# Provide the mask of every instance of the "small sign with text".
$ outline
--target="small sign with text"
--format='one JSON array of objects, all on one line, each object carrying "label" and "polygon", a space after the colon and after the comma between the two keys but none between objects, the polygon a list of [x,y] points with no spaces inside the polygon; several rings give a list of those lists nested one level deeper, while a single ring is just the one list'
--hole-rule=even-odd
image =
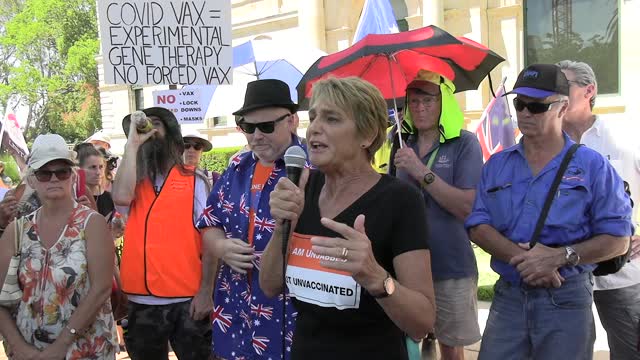
[{"label": "small sign with text", "polygon": [[207,109],[202,106],[201,92],[196,89],[184,89],[180,90],[153,91],[154,106],[163,107],[173,112],[180,124],[201,124],[204,122],[204,118]]}]

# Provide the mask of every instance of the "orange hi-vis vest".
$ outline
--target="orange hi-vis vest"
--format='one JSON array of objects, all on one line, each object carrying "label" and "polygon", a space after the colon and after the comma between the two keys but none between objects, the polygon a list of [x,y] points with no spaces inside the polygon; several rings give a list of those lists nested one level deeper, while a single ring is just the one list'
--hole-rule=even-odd
[{"label": "orange hi-vis vest", "polygon": [[[193,222],[195,186],[195,175],[182,175],[177,167],[173,167],[157,195],[150,180],[146,179],[136,185],[134,199],[131,204],[124,235],[124,245],[120,270],[121,274],[122,290],[126,293],[136,295],[149,295],[168,298],[193,297],[199,289],[202,275],[201,260],[201,237]],[[189,171],[194,168],[186,167]]]}]

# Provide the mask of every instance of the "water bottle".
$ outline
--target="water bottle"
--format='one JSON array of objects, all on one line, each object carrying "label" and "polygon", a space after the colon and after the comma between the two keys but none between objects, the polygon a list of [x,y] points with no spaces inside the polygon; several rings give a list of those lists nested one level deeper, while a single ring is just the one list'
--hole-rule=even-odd
[{"label": "water bottle", "polygon": [[135,125],[138,133],[143,134],[148,132],[153,129],[153,124],[143,111],[135,111],[131,116],[131,120]]}]

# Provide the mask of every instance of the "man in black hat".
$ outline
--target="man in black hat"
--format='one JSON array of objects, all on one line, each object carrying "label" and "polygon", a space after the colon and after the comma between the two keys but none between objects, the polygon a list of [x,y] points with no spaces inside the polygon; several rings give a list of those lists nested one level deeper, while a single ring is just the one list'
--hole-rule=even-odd
[{"label": "man in black hat", "polygon": [[121,269],[122,290],[129,296],[129,315],[125,342],[131,359],[168,359],[168,341],[179,359],[207,359],[210,355],[211,331],[209,318],[212,308],[212,296],[216,263],[195,225],[195,221],[202,212],[208,195],[206,180],[195,176],[194,168],[183,164],[182,155],[184,147],[180,126],[172,112],[164,108],[155,107],[142,110],[154,126],[148,133],[139,133],[129,114],[123,120],[123,129],[128,137],[123,158],[113,186],[113,200],[117,206],[126,207],[119,212],[128,212],[128,219],[125,230]]},{"label": "man in black hat", "polygon": [[[521,72],[512,91],[519,128],[523,135],[521,143],[492,156],[484,166],[473,209],[465,224],[473,241],[492,255],[492,268],[500,275],[482,341],[479,359],[592,359],[595,336],[592,312],[593,292],[592,272],[596,263],[625,253],[632,233],[631,207],[621,179],[607,160],[594,150],[581,146],[569,160],[568,167],[563,171],[559,186],[552,194],[551,206],[546,217],[541,212],[563,159],[575,143],[562,130],[562,122],[568,107],[569,83],[559,66],[548,64],[533,64]],[[538,237],[533,239],[538,219],[543,216]]]},{"label": "man in black hat", "polygon": [[[196,225],[203,233],[203,239],[213,244],[213,253],[222,260],[214,298],[213,329],[214,354],[225,359],[241,358],[258,359],[281,358],[282,341],[286,342],[286,359],[288,359],[293,331],[295,311],[288,297],[271,299],[265,296],[259,285],[259,276],[261,256],[275,227],[275,222],[270,215],[269,196],[281,176],[287,176],[283,156],[289,146],[302,144],[295,134],[298,121],[296,113],[298,106],[291,101],[289,86],[280,80],[258,80],[248,84],[243,107],[234,113],[237,125],[246,136],[250,151],[234,156],[229,167],[215,184],[203,215]],[[282,323],[282,301],[286,301],[286,322]]]}]

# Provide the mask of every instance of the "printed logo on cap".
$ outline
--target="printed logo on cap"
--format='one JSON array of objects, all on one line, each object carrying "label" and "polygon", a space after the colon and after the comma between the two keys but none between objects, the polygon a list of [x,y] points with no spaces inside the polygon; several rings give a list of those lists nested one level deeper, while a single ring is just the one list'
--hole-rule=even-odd
[{"label": "printed logo on cap", "polygon": [[539,74],[539,72],[535,70],[526,70],[523,75],[523,79],[534,80],[535,80],[538,78]]}]

